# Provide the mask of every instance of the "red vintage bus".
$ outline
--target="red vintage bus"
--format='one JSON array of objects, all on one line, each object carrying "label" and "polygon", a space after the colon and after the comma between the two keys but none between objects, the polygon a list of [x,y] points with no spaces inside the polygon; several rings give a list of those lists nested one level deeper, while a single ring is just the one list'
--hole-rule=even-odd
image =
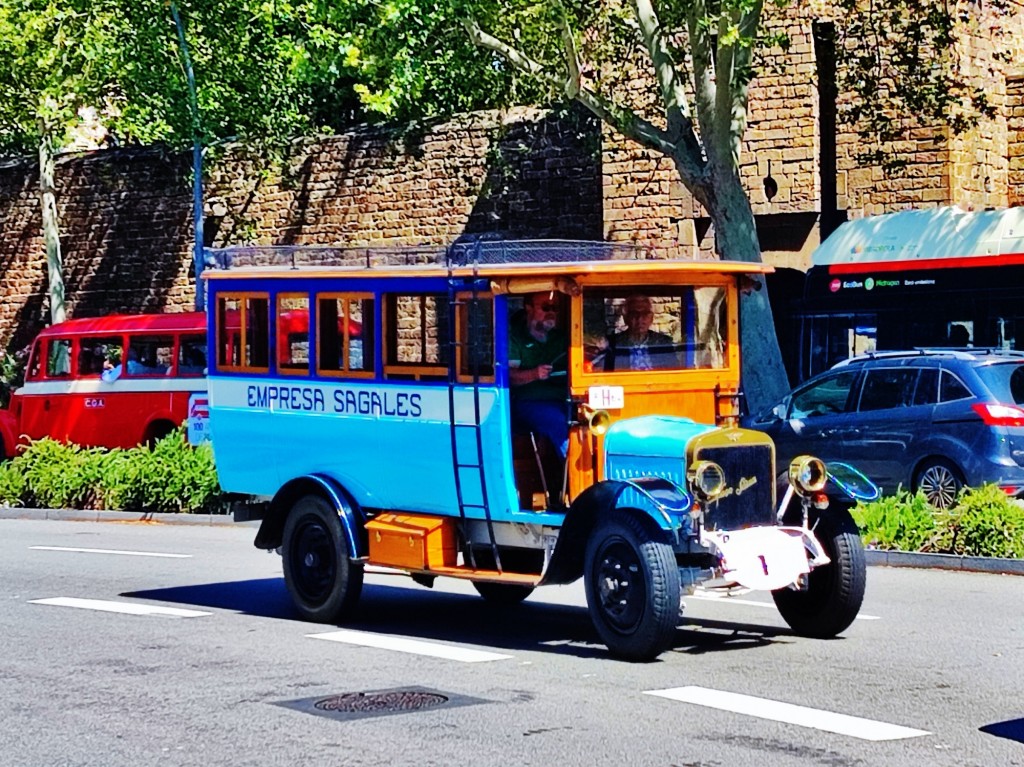
[{"label": "red vintage bus", "polygon": [[34,341],[29,358],[24,385],[12,394],[10,411],[20,442],[46,437],[88,446],[122,448],[154,443],[188,419],[190,398],[206,393],[206,321],[203,312],[171,314],[119,315],[71,320],[44,329]]}]

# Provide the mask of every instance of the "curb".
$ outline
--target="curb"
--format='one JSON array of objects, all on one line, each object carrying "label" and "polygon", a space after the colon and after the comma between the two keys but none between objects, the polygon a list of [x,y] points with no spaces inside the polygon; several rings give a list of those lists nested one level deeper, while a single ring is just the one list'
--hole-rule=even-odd
[{"label": "curb", "polygon": [[866,564],[873,566],[904,567],[922,569],[939,569],[1013,575],[1024,575],[1024,560],[1018,559],[979,557],[950,554],[922,553],[891,551],[868,549],[865,553]]},{"label": "curb", "polygon": [[0,519],[21,519],[96,522],[147,523],[177,525],[234,526],[241,523],[236,523],[231,514],[146,513],[139,512],[92,510],[56,509],[34,509],[6,507],[0,509]]},{"label": "curb", "polygon": [[[148,514],[139,512],[54,509],[7,508],[0,508],[0,519],[36,519],[93,522],[143,523],[177,525],[222,526],[257,526],[259,521],[235,522],[232,514],[184,514],[164,513]],[[866,549],[865,554],[866,564],[870,566],[902,567],[921,569],[936,569],[1024,576],[1024,559],[974,557],[948,554],[919,553]]]}]

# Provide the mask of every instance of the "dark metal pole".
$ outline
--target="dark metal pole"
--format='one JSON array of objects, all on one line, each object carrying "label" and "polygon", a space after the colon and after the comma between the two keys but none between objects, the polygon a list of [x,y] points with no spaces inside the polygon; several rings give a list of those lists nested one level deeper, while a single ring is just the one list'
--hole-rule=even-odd
[{"label": "dark metal pole", "polygon": [[193,139],[193,210],[195,239],[193,256],[196,285],[195,292],[195,309],[202,312],[205,308],[204,286],[201,278],[204,264],[203,201],[202,170],[202,152],[199,114],[194,74],[183,26],[175,2],[170,2],[170,8],[177,30],[180,47],[189,90],[190,108],[192,117]]}]

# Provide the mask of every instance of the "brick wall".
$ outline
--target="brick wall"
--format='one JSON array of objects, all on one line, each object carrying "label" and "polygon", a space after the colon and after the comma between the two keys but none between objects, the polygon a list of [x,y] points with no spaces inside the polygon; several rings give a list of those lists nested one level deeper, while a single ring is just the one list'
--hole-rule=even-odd
[{"label": "brick wall", "polygon": [[[480,113],[413,131],[365,130],[297,146],[281,167],[267,167],[240,148],[231,148],[208,169],[206,235],[211,244],[447,244],[464,235],[494,231],[509,238],[546,237],[601,239],[602,208],[597,122],[580,114],[558,118],[535,109],[506,114]],[[90,316],[117,311],[180,311],[190,309],[194,298],[190,274],[192,251],[190,154],[168,156],[151,150],[119,150],[61,157],[55,173],[70,317]],[[0,348],[22,346],[29,341],[47,317],[46,279],[37,190],[37,164],[27,163],[0,167]]]}]

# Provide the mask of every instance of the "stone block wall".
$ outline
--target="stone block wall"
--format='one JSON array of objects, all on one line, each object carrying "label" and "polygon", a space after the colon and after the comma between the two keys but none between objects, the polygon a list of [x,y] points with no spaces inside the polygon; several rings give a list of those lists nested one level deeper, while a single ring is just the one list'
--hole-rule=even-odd
[{"label": "stone block wall", "polygon": [[[559,116],[537,110],[521,110],[505,114],[479,113],[413,130],[372,129],[295,146],[282,166],[266,165],[240,147],[230,148],[207,168],[205,233],[208,244],[444,245],[468,235],[491,231],[508,238],[601,239],[602,207],[598,125],[581,113]],[[93,316],[112,312],[183,311],[193,307],[191,153],[168,155],[151,150],[120,150],[61,156],[55,172],[69,317]],[[36,163],[28,162],[0,167],[0,348],[20,348],[30,341],[48,317],[44,247],[41,234]]]}]

